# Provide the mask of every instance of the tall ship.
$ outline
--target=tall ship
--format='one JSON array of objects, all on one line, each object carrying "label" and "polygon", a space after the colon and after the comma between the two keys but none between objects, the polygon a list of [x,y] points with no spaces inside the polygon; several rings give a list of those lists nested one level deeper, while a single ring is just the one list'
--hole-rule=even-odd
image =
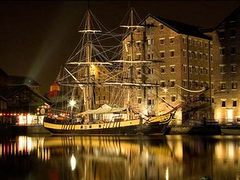
[{"label": "tall ship", "polygon": [[[141,46],[142,54],[145,54],[147,44],[146,33],[146,28],[152,25],[137,23],[135,10],[131,7],[127,20],[123,20],[120,28],[125,29],[124,33],[120,34],[109,30],[103,26],[101,22],[97,19],[88,8],[84,18],[84,22],[81,23],[79,33],[81,33],[81,38],[77,46],[60,71],[56,83],[59,89],[59,93],[54,100],[54,104],[44,119],[44,127],[54,134],[66,134],[87,135],[91,134],[100,135],[136,135],[141,134],[145,135],[160,134],[166,133],[168,125],[173,118],[175,113],[181,104],[173,106],[163,99],[158,100],[167,107],[164,111],[152,108],[148,106],[151,102],[146,98],[151,93],[155,93],[155,97],[160,84],[151,82],[148,77],[149,65],[153,66],[162,62],[159,60],[146,60],[145,55],[140,58],[134,55],[134,46]],[[134,39],[137,35],[142,37],[142,43],[136,44]],[[122,51],[128,52],[128,56],[124,57]],[[128,44],[124,46],[122,42],[128,40]],[[141,98],[137,98],[137,94],[141,94]],[[143,104],[140,108],[139,104]]]}]

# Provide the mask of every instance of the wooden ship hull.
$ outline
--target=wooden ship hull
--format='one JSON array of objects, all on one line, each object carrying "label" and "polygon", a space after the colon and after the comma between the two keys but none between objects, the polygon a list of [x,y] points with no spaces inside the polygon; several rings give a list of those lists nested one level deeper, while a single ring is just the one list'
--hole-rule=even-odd
[{"label": "wooden ship hull", "polygon": [[149,118],[147,121],[143,122],[143,120],[139,119],[128,120],[124,121],[111,122],[99,123],[86,124],[74,123],[70,123],[70,121],[64,122],[67,120],[59,120],[48,117],[45,117],[43,126],[52,133],[55,134],[60,134],[87,135],[148,135],[161,134],[165,134],[168,128],[168,125],[172,118],[173,118],[173,113],[163,115]]}]

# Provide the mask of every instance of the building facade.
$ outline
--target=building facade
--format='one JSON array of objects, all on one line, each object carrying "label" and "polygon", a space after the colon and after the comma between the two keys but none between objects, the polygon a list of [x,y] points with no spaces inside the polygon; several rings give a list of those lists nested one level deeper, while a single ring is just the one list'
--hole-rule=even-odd
[{"label": "building facade", "polygon": [[[143,85],[133,88],[133,93],[124,100],[129,99],[136,105],[136,109],[144,114],[157,114],[168,111],[182,102],[186,102],[190,99],[194,99],[197,92],[205,88],[210,90],[206,90],[203,96],[202,102],[199,101],[189,107],[187,102],[175,115],[175,123],[180,124],[188,120],[200,120],[204,118],[211,119],[211,108],[201,107],[199,105],[207,104],[210,105],[211,93],[209,86],[211,77],[210,74],[212,65],[210,49],[211,45],[211,38],[201,33],[196,27],[150,15],[148,15],[141,24],[143,27],[137,28],[129,35],[124,39],[123,44],[124,49],[123,58],[129,61],[133,61],[133,63],[128,63],[124,66],[127,78],[130,82]],[[147,108],[147,112],[142,111]],[[140,63],[134,63],[134,61],[139,62]],[[190,90],[192,91],[186,91],[186,89]]]},{"label": "building facade", "polygon": [[240,84],[240,77],[239,73],[240,69],[240,16],[240,9],[238,8],[229,16],[222,21],[210,34],[213,39],[213,46],[212,50],[213,56],[213,67],[214,65],[213,74],[213,87],[214,89],[213,98],[214,118],[221,123],[225,123],[232,122],[237,123],[240,119],[240,113],[239,104],[240,96],[239,92]]},{"label": "building facade", "polygon": [[[43,118],[46,110],[49,108],[50,102],[48,99],[40,95],[37,91],[39,84],[35,81],[28,78],[7,75],[4,71],[0,69],[0,125],[26,125],[39,124],[43,123]],[[28,82],[24,82],[27,78]]]}]

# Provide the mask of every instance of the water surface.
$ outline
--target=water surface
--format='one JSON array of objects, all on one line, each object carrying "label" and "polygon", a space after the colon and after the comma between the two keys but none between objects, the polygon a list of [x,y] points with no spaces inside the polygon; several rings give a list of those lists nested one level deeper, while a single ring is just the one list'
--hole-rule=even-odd
[{"label": "water surface", "polygon": [[147,137],[84,137],[80,136],[48,137],[40,137],[18,136],[16,137],[5,137],[0,139],[0,179],[58,180],[78,179],[89,180],[152,180],[160,179],[163,180],[174,179],[178,180],[185,179],[197,180],[204,179],[240,179],[240,136],[169,136]]}]

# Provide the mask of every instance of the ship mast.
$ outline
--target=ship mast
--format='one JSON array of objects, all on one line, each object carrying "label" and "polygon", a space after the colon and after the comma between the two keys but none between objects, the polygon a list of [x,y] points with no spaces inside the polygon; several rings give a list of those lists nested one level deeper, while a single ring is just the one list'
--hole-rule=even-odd
[{"label": "ship mast", "polygon": [[[102,32],[99,30],[95,30],[91,28],[91,14],[89,8],[87,11],[87,16],[84,30],[82,30],[78,31],[85,34],[83,35],[86,35],[85,54],[85,62],[81,63],[75,63],[77,64],[86,65],[85,73],[86,75],[86,85],[84,89],[83,87],[83,90],[85,110],[87,110],[95,108],[95,104],[94,91],[94,82],[95,78],[93,74],[91,72],[91,66],[94,64],[92,60],[93,43],[92,42],[92,34],[99,32]],[[93,120],[93,116],[91,114],[87,116],[88,121],[92,121]]]},{"label": "ship mast", "polygon": [[[130,46],[131,48],[130,53],[130,57],[129,62],[125,62],[128,63],[129,63],[129,84],[135,84],[134,81],[134,64],[140,62],[135,62],[134,57],[134,30],[138,28],[143,28],[143,26],[136,24],[134,24],[134,10],[131,6],[130,13],[130,25],[124,25],[120,26],[129,29],[130,37]],[[132,93],[131,95],[133,86],[130,86],[127,91],[127,103],[128,105],[132,103],[129,101],[133,101],[131,99]],[[129,120],[131,118],[130,115],[131,114],[128,109],[128,116]]]},{"label": "ship mast", "polygon": [[[90,13],[88,9],[87,14],[87,35],[86,33],[87,37],[86,52],[86,60],[88,64],[87,68],[86,69],[87,78],[87,82],[86,97],[85,97],[86,99],[84,100],[86,105],[86,110],[91,109],[92,109],[95,103],[93,101],[93,88],[92,84],[90,87],[91,79],[90,68],[90,64],[92,55],[92,44],[90,30],[91,30],[90,23]],[[90,116],[89,119],[90,121]]]}]

